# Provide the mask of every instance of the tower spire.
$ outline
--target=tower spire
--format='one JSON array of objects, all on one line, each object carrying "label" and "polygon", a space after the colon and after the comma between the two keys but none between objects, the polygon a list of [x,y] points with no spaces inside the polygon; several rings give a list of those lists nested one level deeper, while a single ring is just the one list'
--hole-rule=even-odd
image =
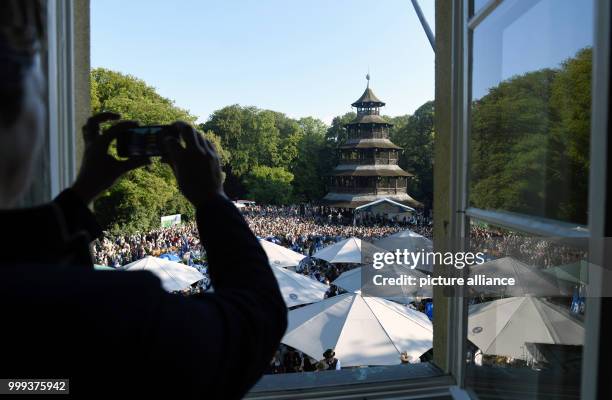
[{"label": "tower spire", "polygon": [[368,67],[368,71],[366,75],[367,84],[367,88],[369,88],[370,78],[369,68]]}]

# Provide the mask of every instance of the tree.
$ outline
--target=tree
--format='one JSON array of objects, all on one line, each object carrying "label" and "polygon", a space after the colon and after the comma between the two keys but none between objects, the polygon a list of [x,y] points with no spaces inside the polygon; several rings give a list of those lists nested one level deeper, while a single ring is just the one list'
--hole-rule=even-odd
[{"label": "tree", "polygon": [[[181,213],[188,219],[193,218],[194,210],[185,198],[179,192],[171,169],[156,158],[150,167],[129,172],[111,188],[94,201],[95,212],[104,229],[128,232],[139,230],[149,230],[159,226],[160,217],[165,214]],[[92,112],[109,111],[120,113],[124,119],[136,120],[142,124],[166,124],[179,120],[194,122],[196,118],[184,110],[175,106],[173,102],[157,94],[154,89],[135,77],[104,69],[98,68],[91,71]],[[207,136],[216,141],[210,132]],[[221,154],[226,153],[219,145]]]},{"label": "tree", "polygon": [[587,219],[590,122],[591,48],[582,50],[555,69],[549,68],[526,73],[501,82],[480,99],[473,102],[472,111],[470,190],[470,203],[476,207],[488,209],[497,209],[585,224]]},{"label": "tree", "polygon": [[212,132],[219,137],[222,145],[230,153],[230,162],[224,167],[227,177],[225,188],[230,197],[239,197],[247,193],[245,182],[246,176],[258,166],[264,166],[289,170],[298,155],[298,145],[303,135],[302,131],[298,123],[284,114],[269,110],[262,110],[255,107],[243,107],[239,105],[231,105],[214,112],[206,123],[200,125],[201,129]]},{"label": "tree", "polygon": [[592,67],[592,48],[586,48],[579,51],[576,56],[565,61],[552,84],[551,93],[551,107],[554,114],[553,118],[554,124],[551,130],[551,147],[554,151],[555,156],[551,157],[551,162],[557,166],[553,171],[553,175],[549,180],[547,209],[557,206],[555,199],[563,199],[558,204],[559,209],[558,218],[573,221],[582,221],[586,223],[588,208],[588,189],[590,162],[591,79]]},{"label": "tree", "polygon": [[416,110],[413,115],[397,117],[391,120],[395,124],[390,133],[391,140],[403,149],[400,155],[399,164],[401,168],[415,175],[408,179],[408,193],[417,200],[424,204],[425,208],[431,208],[433,204],[433,156],[434,134],[434,102],[430,101],[425,103]]},{"label": "tree", "polygon": [[329,171],[327,168],[325,135],[327,130],[326,124],[320,120],[310,117],[298,119],[298,125],[303,133],[297,147],[297,156],[291,168],[294,177],[293,186],[294,197],[300,201],[317,201],[325,195],[325,182],[324,177]]},{"label": "tree", "polygon": [[279,167],[255,166],[246,178],[246,184],[248,189],[249,197],[255,201],[267,204],[287,204],[291,202],[292,198],[292,188],[293,174]]},{"label": "tree", "polygon": [[91,71],[92,112],[111,111],[120,113],[124,119],[138,120],[142,125],[157,124],[168,124],[178,120],[194,123],[196,118],[187,111],[176,106],[174,102],[158,94],[153,87],[149,86],[143,81],[131,75],[128,75],[102,68],[96,68]]}]

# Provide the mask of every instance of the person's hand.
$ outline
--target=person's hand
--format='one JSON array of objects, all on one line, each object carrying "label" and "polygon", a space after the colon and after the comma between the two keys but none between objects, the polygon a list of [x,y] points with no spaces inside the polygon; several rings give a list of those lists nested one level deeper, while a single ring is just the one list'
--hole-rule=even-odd
[{"label": "person's hand", "polygon": [[120,121],[101,134],[99,125],[104,122],[118,120],[121,116],[115,113],[105,112],[90,117],[82,130],[85,144],[85,149],[82,162],[78,176],[72,188],[85,203],[89,203],[102,192],[107,189],[123,174],[133,169],[149,164],[150,160],[146,157],[131,158],[123,161],[111,156],[108,151],[111,142],[127,129],[137,127],[139,123],[132,121]]},{"label": "person's hand", "polygon": [[171,165],[182,193],[189,201],[197,207],[203,204],[209,199],[217,195],[225,196],[222,185],[222,177],[219,157],[213,145],[191,126],[183,122],[177,122],[172,125],[178,130],[185,144],[185,148],[177,138],[166,137],[163,142],[163,147],[166,152],[165,161]]}]

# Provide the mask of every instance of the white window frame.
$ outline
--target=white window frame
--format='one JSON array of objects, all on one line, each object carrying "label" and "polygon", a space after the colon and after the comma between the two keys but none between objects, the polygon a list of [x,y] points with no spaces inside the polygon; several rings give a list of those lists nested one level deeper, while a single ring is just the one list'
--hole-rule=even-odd
[{"label": "white window frame", "polygon": [[[470,18],[469,13],[470,0],[453,0],[453,19],[452,128],[451,150],[452,154],[451,199],[452,214],[449,222],[450,244],[455,251],[466,250],[470,217],[499,226],[539,236],[562,237],[570,239],[603,238],[605,225],[605,206],[607,155],[610,37],[610,0],[595,0],[594,15],[591,134],[591,160],[589,194],[589,215],[588,226],[577,230],[575,224],[511,213],[468,207],[468,182],[469,110],[471,83],[471,41],[473,30],[495,10],[505,0],[491,0],[482,7]],[[581,388],[581,398],[595,400],[597,396],[599,356],[600,311],[601,299],[596,295],[602,293],[602,285],[610,281],[595,275],[591,281],[596,282],[598,286],[592,287],[587,303],[587,312],[585,318],[585,343],[583,349]],[[462,388],[465,384],[465,347],[467,331],[467,306],[464,296],[450,298],[449,344],[448,363],[451,374]],[[612,255],[612,250],[605,250],[602,240],[591,240],[589,251],[590,262],[601,265]]]},{"label": "white window frame", "polygon": [[76,170],[76,147],[74,119],[75,112],[74,93],[73,27],[74,23],[73,12],[73,0],[48,0],[46,4],[47,20],[47,45],[48,125],[49,139],[47,152],[49,152],[50,197],[53,198],[74,181]]}]

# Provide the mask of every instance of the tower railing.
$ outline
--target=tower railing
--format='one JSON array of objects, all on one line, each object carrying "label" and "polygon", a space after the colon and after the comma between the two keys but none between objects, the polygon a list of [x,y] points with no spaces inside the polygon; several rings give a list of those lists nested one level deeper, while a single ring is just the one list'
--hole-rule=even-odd
[{"label": "tower railing", "polygon": [[373,158],[349,159],[340,159],[339,162],[340,165],[397,165],[398,161],[398,158],[388,157],[390,158],[384,157],[371,157]]},{"label": "tower railing", "polygon": [[329,186],[328,188],[329,192],[338,193],[366,194],[402,194],[407,192],[407,186],[389,187],[365,187],[343,186]]}]

